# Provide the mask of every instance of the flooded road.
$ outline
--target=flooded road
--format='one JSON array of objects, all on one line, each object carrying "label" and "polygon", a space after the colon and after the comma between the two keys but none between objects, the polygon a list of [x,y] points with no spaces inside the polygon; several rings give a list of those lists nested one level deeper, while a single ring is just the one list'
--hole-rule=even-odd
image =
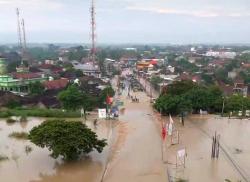
[{"label": "flooded road", "polygon": [[166,172],[162,161],[161,144],[161,138],[157,127],[154,121],[151,107],[149,103],[149,99],[145,93],[140,92],[130,93],[140,99],[140,103],[131,103],[131,100],[125,97],[126,93],[122,98],[125,102],[125,111],[124,115],[121,115],[120,118],[121,123],[125,126],[125,131],[122,135],[121,144],[117,144],[119,147],[114,152],[115,154],[111,161],[107,174],[104,181],[111,182],[125,182],[129,181],[138,182],[150,182],[154,181],[159,182],[163,182],[167,181]]}]

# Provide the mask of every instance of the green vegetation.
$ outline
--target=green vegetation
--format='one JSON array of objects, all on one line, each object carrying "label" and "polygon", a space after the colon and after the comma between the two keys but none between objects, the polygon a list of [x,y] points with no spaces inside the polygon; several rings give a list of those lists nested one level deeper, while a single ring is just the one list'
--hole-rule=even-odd
[{"label": "green vegetation", "polygon": [[32,82],[29,86],[30,92],[32,95],[42,95],[40,94],[44,93],[45,89],[43,85],[41,84],[43,83],[37,82],[33,83]]},{"label": "green vegetation", "polygon": [[76,118],[80,117],[80,112],[72,111],[63,112],[62,110],[56,109],[40,109],[36,108],[28,109],[20,108],[18,109],[10,109],[3,111],[5,112],[0,112],[0,118],[7,118],[13,116],[24,116],[24,115],[28,117],[28,116],[37,117],[49,117],[66,118]]},{"label": "green vegetation", "polygon": [[187,60],[184,58],[180,60],[177,62],[177,63],[179,67],[182,71],[195,72],[199,71],[199,69],[195,64],[191,63]]},{"label": "green vegetation", "polygon": [[99,140],[96,134],[84,124],[80,122],[68,122],[61,120],[55,120],[51,121],[47,121],[38,126],[33,128],[30,132],[29,137],[30,141],[38,146],[43,148],[45,147],[52,151],[51,157],[56,158],[62,156],[66,160],[77,160],[83,154],[87,154],[91,152],[95,149],[100,153],[107,144],[105,139]]},{"label": "green vegetation", "polygon": [[22,115],[20,119],[20,122],[27,122],[27,118],[26,115]]},{"label": "green vegetation", "polygon": [[150,81],[150,82],[155,89],[157,89],[159,84],[163,82],[163,79],[158,76],[152,76],[151,80]]},{"label": "green vegetation", "polygon": [[7,108],[12,109],[17,108],[21,106],[21,103],[17,101],[13,100],[11,100],[7,103],[6,107],[7,105]]},{"label": "green vegetation", "polygon": [[234,95],[227,97],[223,97],[222,92],[217,86],[211,86],[207,87],[195,84],[190,81],[179,81],[181,82],[176,82],[168,86],[167,91],[161,94],[161,95],[156,101],[154,106],[160,113],[160,111],[164,114],[171,114],[175,115],[179,114],[183,112],[190,112],[199,113],[200,109],[208,111],[211,113],[219,113],[222,111],[223,99],[225,104],[224,112],[239,111],[244,111],[250,109],[250,98],[244,97],[241,95]]},{"label": "green vegetation", "polygon": [[177,179],[176,182],[188,182],[188,180],[182,179]]},{"label": "green vegetation", "polygon": [[76,85],[71,85],[65,90],[59,93],[58,98],[66,110],[70,110],[75,111],[79,109],[84,108],[84,110],[88,110],[93,108],[95,105],[95,101],[90,96],[85,93],[81,92]]},{"label": "green vegetation", "polygon": [[3,161],[8,160],[10,159],[6,156],[2,155],[0,155],[0,162]]},{"label": "green vegetation", "polygon": [[182,179],[177,179],[176,182],[188,182],[188,180]]},{"label": "green vegetation", "polygon": [[29,52],[35,60],[42,61],[47,59],[51,59],[56,60],[58,55],[56,54],[58,54],[55,45],[53,48],[51,44],[50,48],[45,48],[39,47],[29,48]]},{"label": "green vegetation", "polygon": [[11,118],[9,118],[5,121],[10,124],[11,124],[16,122],[17,121]]},{"label": "green vegetation", "polygon": [[153,105],[157,110],[162,112],[164,114],[171,114],[175,115],[179,114],[183,112],[190,112],[192,111],[196,113],[201,109],[203,110],[207,110],[211,112],[219,112],[221,108],[222,104],[222,92],[216,87],[208,87],[200,86],[196,84],[191,81],[181,81],[179,82],[175,82],[172,84],[168,86],[166,93],[162,93],[160,97],[155,101],[157,102]]},{"label": "green vegetation", "polygon": [[71,60],[83,60],[81,59],[88,56],[88,54],[87,47],[79,46],[77,47],[74,48],[74,49],[67,53],[67,55],[70,61]]},{"label": "green vegetation", "polygon": [[99,99],[99,106],[101,107],[106,105],[106,100],[107,96],[113,97],[115,94],[115,92],[112,87],[108,87],[101,91],[98,101]]},{"label": "green vegetation", "polygon": [[9,137],[19,139],[24,139],[22,140],[28,139],[28,133],[24,132],[12,132],[9,136]]},{"label": "green vegetation", "polygon": [[250,98],[244,97],[240,95],[233,95],[233,96],[225,98],[225,112],[236,111],[242,111],[249,110],[250,108]]}]

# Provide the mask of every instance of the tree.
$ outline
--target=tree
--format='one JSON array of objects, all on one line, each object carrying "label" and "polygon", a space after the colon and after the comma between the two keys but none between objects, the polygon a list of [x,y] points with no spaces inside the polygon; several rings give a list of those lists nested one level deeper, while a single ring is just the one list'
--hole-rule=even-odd
[{"label": "tree", "polygon": [[207,87],[201,86],[196,84],[191,81],[178,81],[180,82],[175,82],[167,87],[166,92],[163,92],[157,100],[154,106],[157,110],[167,114],[175,114],[173,115],[180,114],[180,113],[193,111],[197,112],[201,109],[206,109],[206,110],[215,112],[216,111],[220,111],[222,103],[222,94],[221,90],[217,87],[215,86]]},{"label": "tree", "polygon": [[96,134],[84,124],[80,122],[69,122],[58,120],[53,121],[47,121],[38,126],[33,128],[30,132],[28,136],[29,140],[36,145],[42,148],[46,147],[51,151],[52,151],[51,155],[53,158],[57,158],[61,156],[66,160],[75,160],[79,158],[83,154],[87,154],[91,152],[95,149],[100,153],[102,152],[104,147],[107,145],[106,140],[102,139],[103,140],[99,140]]},{"label": "tree", "polygon": [[30,93],[33,95],[40,95],[44,93],[45,88],[42,83],[37,81],[37,82],[29,84]]},{"label": "tree", "polygon": [[208,101],[209,95],[209,94],[206,88],[198,87],[200,88],[194,88],[186,93],[185,97],[192,102],[192,106],[193,110],[195,110],[197,113],[200,109],[204,109],[207,110],[209,107],[210,106]]},{"label": "tree", "polygon": [[106,87],[105,89],[101,91],[99,98],[99,104],[100,106],[104,106],[106,104],[104,104],[106,100],[107,96],[113,97],[115,94],[115,92],[112,87]]},{"label": "tree", "polygon": [[71,85],[65,90],[59,93],[58,98],[62,104],[65,109],[68,110],[75,110],[79,109],[83,106],[84,98],[85,98],[83,94],[78,90],[77,86],[73,85]]},{"label": "tree", "polygon": [[172,84],[170,84],[167,88],[167,93],[171,95],[179,95],[183,94],[196,87],[198,86],[193,82],[190,80],[186,80],[188,81],[177,81]]},{"label": "tree", "polygon": [[225,105],[225,109],[228,111],[238,111],[243,110],[250,109],[250,99],[246,97],[244,97],[241,95],[233,95],[231,96],[226,99]]},{"label": "tree", "polygon": [[159,84],[163,82],[163,79],[158,76],[152,76],[151,81],[150,79],[150,83],[154,86],[152,87],[157,88]]},{"label": "tree", "polygon": [[88,110],[92,110],[97,104],[97,99],[96,99],[92,97],[88,94],[80,91],[76,85],[70,85],[66,90],[62,91],[58,94],[58,98],[66,110],[77,110],[83,108],[85,112]]},{"label": "tree", "polygon": [[221,112],[221,110],[223,102],[223,93],[218,86],[210,86],[210,88],[209,86],[207,90],[208,92],[208,96],[207,101],[208,99],[208,105],[211,111],[217,112]]},{"label": "tree", "polygon": [[157,99],[155,104],[154,105],[155,108],[159,111],[160,111],[165,114],[171,114],[175,115],[179,114],[183,112],[188,112],[192,110],[192,105],[190,101],[185,98],[181,96],[163,95]]},{"label": "tree", "polygon": [[80,70],[75,70],[75,74],[77,78],[83,77],[83,72]]}]

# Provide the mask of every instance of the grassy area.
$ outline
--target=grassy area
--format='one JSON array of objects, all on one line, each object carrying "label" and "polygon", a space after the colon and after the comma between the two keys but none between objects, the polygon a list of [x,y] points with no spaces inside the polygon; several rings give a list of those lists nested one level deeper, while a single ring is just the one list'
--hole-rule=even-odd
[{"label": "grassy area", "polygon": [[15,123],[17,121],[11,118],[9,118],[5,121],[10,124],[13,123]]},{"label": "grassy area", "polygon": [[0,155],[0,162],[3,161],[10,159],[7,157],[8,156]]},{"label": "grassy area", "polygon": [[14,132],[10,134],[9,137],[19,139],[28,139],[28,133],[24,132]]},{"label": "grassy area", "polygon": [[36,117],[48,117],[65,118],[76,118],[80,117],[80,112],[68,111],[63,112],[62,110],[54,109],[39,109],[35,108],[33,109],[11,109],[5,110],[0,112],[0,118],[7,118],[13,116],[27,116]]}]

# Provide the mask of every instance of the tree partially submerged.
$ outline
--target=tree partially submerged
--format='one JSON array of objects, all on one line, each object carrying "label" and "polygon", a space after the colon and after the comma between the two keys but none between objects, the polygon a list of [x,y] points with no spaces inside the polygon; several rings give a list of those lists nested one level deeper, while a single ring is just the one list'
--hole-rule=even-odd
[{"label": "tree partially submerged", "polygon": [[28,137],[30,141],[38,146],[43,148],[45,147],[52,151],[51,155],[53,158],[57,158],[61,156],[66,160],[77,160],[80,156],[85,155],[96,149],[100,154],[103,150],[103,149],[107,144],[105,139],[99,140],[96,134],[84,124],[80,122],[68,122],[61,120],[53,120],[51,121],[46,121],[38,126],[33,128],[30,132]]}]

